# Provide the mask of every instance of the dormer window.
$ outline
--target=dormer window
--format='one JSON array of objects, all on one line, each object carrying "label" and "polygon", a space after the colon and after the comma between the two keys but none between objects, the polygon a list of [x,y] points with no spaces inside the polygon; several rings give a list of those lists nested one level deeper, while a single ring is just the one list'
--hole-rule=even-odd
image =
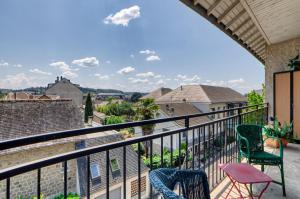
[{"label": "dormer window", "polygon": [[98,164],[91,164],[90,169],[91,174],[91,178],[94,179],[100,177],[100,173],[99,166]]}]

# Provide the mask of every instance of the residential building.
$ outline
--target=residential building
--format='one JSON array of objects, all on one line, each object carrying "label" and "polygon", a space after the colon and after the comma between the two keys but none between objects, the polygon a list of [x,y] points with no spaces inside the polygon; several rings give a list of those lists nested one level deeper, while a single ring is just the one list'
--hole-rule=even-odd
[{"label": "residential building", "polygon": [[125,98],[125,94],[123,93],[98,93],[96,97],[96,100],[103,100],[101,101],[107,100],[111,98],[117,100],[124,100]]},{"label": "residential building", "polygon": [[71,99],[77,106],[81,107],[83,104],[83,94],[79,88],[79,85],[75,84],[74,84],[68,79],[61,77],[57,77],[55,83],[48,84],[47,90],[46,90],[45,94],[48,95],[53,95],[60,96],[61,99]]},{"label": "residential building", "polygon": [[[123,183],[124,175],[123,166],[125,160],[127,165],[126,170],[126,194],[130,198],[136,198],[138,193],[137,178],[138,169],[137,165],[138,155],[129,145],[126,149],[126,159],[120,154],[123,154],[123,149],[121,148],[110,150],[109,154],[110,156],[109,165],[106,165],[106,153],[97,153],[90,156],[90,169],[91,177],[90,181],[91,189],[90,199],[106,199],[106,180],[108,176],[106,174],[106,166],[109,166],[109,179],[110,199],[122,199],[124,188]],[[81,149],[98,146],[105,144],[121,141],[124,139],[121,134],[115,131],[106,131],[108,132],[97,133],[93,135],[88,135],[86,139],[76,144],[76,149]],[[80,191],[80,195],[84,198],[86,197],[87,177],[86,169],[87,165],[86,157],[77,159],[78,167],[78,172]],[[141,160],[141,178],[142,184],[141,188],[142,194],[142,198],[147,198],[149,191],[148,169],[149,170]]]},{"label": "residential building", "polygon": [[[202,112],[210,112],[223,110],[243,105],[247,103],[247,98],[233,89],[226,87],[215,86],[205,85],[183,85],[166,94],[156,100],[156,103],[160,104],[177,103],[188,103],[194,106]],[[222,113],[210,116],[214,119],[222,118],[223,117]]]},{"label": "residential building", "polygon": [[147,94],[140,98],[142,99],[151,98],[155,100],[155,101],[161,97],[162,96],[172,91],[172,89],[168,88],[161,87],[161,88],[155,90]]}]

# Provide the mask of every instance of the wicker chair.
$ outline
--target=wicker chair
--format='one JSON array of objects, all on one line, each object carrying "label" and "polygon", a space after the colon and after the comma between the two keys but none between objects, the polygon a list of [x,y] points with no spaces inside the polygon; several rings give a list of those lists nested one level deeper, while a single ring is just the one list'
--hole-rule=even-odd
[{"label": "wicker chair", "polygon": [[[207,177],[204,171],[198,170],[183,170],[175,169],[162,168],[151,171],[149,176],[151,185],[153,186],[155,190],[159,192],[165,199],[190,199],[194,198],[201,199],[210,199],[209,184],[208,186]],[[178,182],[180,186],[182,191],[183,196],[178,195],[174,192],[174,188]]]},{"label": "wicker chair", "polygon": [[273,181],[273,182],[282,186],[283,195],[286,196],[284,176],[283,161],[283,149],[282,144],[279,138],[280,143],[280,153],[281,154],[277,155],[264,151],[264,141],[270,138],[275,139],[279,139],[273,137],[269,137],[264,140],[263,141],[262,132],[263,127],[258,125],[238,125],[236,128],[238,145],[239,147],[239,162],[241,162],[241,158],[246,157],[248,164],[254,164],[261,165],[261,170],[264,171],[264,165],[274,166],[278,166],[280,168],[281,176],[281,182]]}]

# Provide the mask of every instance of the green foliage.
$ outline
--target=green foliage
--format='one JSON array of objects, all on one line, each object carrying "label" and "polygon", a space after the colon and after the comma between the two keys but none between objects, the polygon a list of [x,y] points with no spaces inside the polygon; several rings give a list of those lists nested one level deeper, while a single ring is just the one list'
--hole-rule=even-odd
[{"label": "green foliage", "polygon": [[84,120],[87,124],[89,116],[93,116],[93,107],[90,93],[88,93],[86,101],[85,108]]},{"label": "green foliage", "polygon": [[104,124],[106,125],[117,124],[124,123],[124,119],[120,116],[110,116],[106,118],[105,119]]},{"label": "green foliage", "polygon": [[299,69],[300,68],[300,64],[299,55],[296,56],[296,57],[289,60],[288,66],[289,66],[291,70]]},{"label": "green foliage", "polygon": [[250,106],[259,104],[263,104],[264,102],[264,90],[263,88],[263,93],[262,95],[257,93],[257,92],[254,91],[254,90],[249,93],[248,92],[247,98],[249,107]]},{"label": "green foliage", "polygon": [[[163,149],[163,164],[161,164],[161,155],[159,154],[153,154],[152,157],[152,168],[155,169],[165,167],[171,168],[172,167],[177,167],[180,165],[182,165],[184,160],[186,156],[186,145],[187,144],[183,143],[180,148],[180,157],[179,154],[179,149],[177,149],[173,151],[173,162],[171,165],[171,152],[166,148]],[[144,164],[149,167],[151,166],[150,163],[150,157],[146,158],[144,158]],[[191,153],[189,156],[189,160],[193,159],[192,158]]]},{"label": "green foliage", "polygon": [[136,92],[132,94],[131,98],[131,102],[138,102],[138,100],[143,96],[141,95],[143,94]]},{"label": "green foliage", "polygon": [[128,119],[130,119],[135,115],[135,111],[134,111],[132,103],[126,102],[120,102],[122,103],[110,101],[108,104],[100,106],[97,107],[97,111],[106,114],[104,115],[113,116],[124,116]]},{"label": "green foliage", "polygon": [[[28,197],[24,196],[18,196],[17,199],[37,199],[37,196],[32,196]],[[42,193],[40,196],[40,199],[44,199],[44,197]]]},{"label": "green foliage", "polygon": [[146,120],[153,119],[157,113],[160,108],[155,102],[154,99],[149,98],[147,99],[141,99],[137,104],[136,115],[136,119],[139,120]]},{"label": "green foliage", "polygon": [[[76,193],[68,193],[67,198],[68,199],[80,199],[80,196]],[[64,199],[64,195],[62,194],[59,195],[54,197],[54,199]]]},{"label": "green foliage", "polygon": [[275,116],[273,125],[268,125],[264,126],[263,131],[264,134],[268,137],[273,137],[282,138],[291,139],[292,137],[292,123],[289,124],[285,122],[283,125],[284,126],[281,126],[277,118]]}]

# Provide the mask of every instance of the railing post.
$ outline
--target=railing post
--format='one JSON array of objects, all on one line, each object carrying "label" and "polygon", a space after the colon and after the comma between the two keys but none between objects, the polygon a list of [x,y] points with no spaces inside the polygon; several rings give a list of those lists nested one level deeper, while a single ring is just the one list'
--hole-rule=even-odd
[{"label": "railing post", "polygon": [[238,123],[239,125],[242,124],[242,119],[241,114],[242,110],[241,105],[239,105],[238,114]]}]

